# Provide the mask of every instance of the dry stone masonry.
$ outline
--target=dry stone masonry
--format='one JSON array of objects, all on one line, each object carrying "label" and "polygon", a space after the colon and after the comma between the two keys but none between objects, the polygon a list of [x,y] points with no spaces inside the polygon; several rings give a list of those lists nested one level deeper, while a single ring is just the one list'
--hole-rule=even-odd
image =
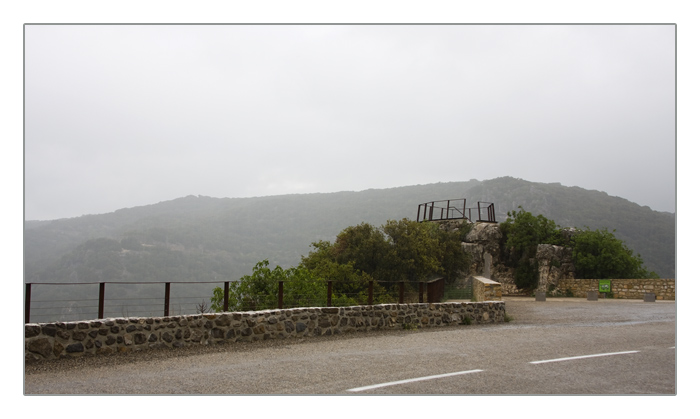
[{"label": "dry stone masonry", "polygon": [[475,301],[497,301],[502,300],[502,295],[501,284],[495,281],[479,276],[470,277],[471,282],[472,280],[473,297]]},{"label": "dry stone masonry", "polygon": [[121,318],[78,322],[30,324],[25,324],[25,360],[29,362],[75,356],[97,355],[146,350],[152,348],[176,348],[194,345],[210,345],[219,343],[341,334],[376,329],[389,329],[439,327],[460,324],[468,317],[475,324],[504,322],[505,303],[501,301],[419,304],[389,304],[365,306],[315,308],[299,308],[250,312],[237,312],[146,318]]},{"label": "dry stone masonry", "polygon": [[[656,299],[661,300],[675,300],[675,279],[611,279],[611,297],[625,299],[644,299],[645,294],[652,293],[656,295]],[[573,297],[586,298],[589,291],[598,292],[598,279],[564,279],[559,281],[555,290],[556,291]],[[599,297],[602,298],[603,294],[599,292]]]}]

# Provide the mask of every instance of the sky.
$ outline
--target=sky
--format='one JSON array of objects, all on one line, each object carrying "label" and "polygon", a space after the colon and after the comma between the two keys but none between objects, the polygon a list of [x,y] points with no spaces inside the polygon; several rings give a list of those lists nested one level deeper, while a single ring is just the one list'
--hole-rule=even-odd
[{"label": "sky", "polygon": [[429,183],[491,179],[504,176],[604,191],[659,211],[676,211],[675,25],[24,25],[24,208],[26,220],[46,220],[102,213],[193,195],[240,197],[378,189]]}]

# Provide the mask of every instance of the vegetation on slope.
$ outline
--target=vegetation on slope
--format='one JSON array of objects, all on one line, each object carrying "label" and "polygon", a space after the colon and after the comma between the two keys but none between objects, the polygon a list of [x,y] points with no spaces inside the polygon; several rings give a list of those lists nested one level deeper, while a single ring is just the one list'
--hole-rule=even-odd
[{"label": "vegetation on slope", "polygon": [[[229,293],[229,305],[236,310],[257,310],[277,307],[278,281],[284,281],[284,303],[286,308],[312,303],[323,307],[326,303],[327,281],[332,281],[333,305],[349,305],[364,304],[367,299],[367,285],[369,281],[375,281],[374,299],[377,303],[397,301],[388,292],[399,281],[414,283],[442,275],[449,282],[453,281],[461,271],[465,271],[469,264],[469,256],[462,251],[461,242],[469,226],[466,222],[460,231],[443,231],[435,223],[420,223],[406,219],[388,221],[380,228],[364,223],[344,229],[337,236],[335,242],[321,241],[313,243],[313,249],[297,266],[285,270],[278,266],[270,270],[268,260],[261,261],[254,267],[251,275],[245,275],[237,283],[232,283]],[[212,307],[219,312],[223,307],[223,289],[216,286],[211,299]]]}]

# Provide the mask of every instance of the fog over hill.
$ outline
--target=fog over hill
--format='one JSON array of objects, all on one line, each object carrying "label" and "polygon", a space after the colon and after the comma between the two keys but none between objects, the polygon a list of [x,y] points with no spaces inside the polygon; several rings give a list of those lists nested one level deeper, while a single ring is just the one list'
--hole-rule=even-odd
[{"label": "fog over hill", "polygon": [[494,202],[497,221],[505,221],[508,212],[520,206],[536,215],[540,213],[563,227],[607,228],[643,258],[648,269],[663,277],[675,277],[675,214],[657,211],[602,192],[553,184],[535,183],[508,177],[491,180],[441,183],[351,192],[286,195],[251,198],[217,198],[190,196],[146,206],[122,209],[111,213],[48,221],[26,221],[24,237],[25,263],[25,282],[178,281],[234,280],[250,272],[255,263],[263,259],[285,267],[295,265],[309,252],[311,243],[320,240],[332,240],[344,228],[364,222],[379,226],[390,219],[416,219],[418,205],[429,201],[466,198],[468,207],[475,207],[477,201]]}]

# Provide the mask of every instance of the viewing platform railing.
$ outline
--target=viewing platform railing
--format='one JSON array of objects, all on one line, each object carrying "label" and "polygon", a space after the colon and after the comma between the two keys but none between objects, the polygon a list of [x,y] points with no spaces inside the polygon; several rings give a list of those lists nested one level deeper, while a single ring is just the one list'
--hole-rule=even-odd
[{"label": "viewing platform railing", "polygon": [[[418,205],[417,222],[428,221],[434,221],[464,219],[474,222],[476,221],[496,223],[495,214],[495,208],[493,203],[477,201],[477,207],[466,208],[466,199],[452,199],[454,200],[432,201]],[[477,218],[473,218],[472,213]]]}]

